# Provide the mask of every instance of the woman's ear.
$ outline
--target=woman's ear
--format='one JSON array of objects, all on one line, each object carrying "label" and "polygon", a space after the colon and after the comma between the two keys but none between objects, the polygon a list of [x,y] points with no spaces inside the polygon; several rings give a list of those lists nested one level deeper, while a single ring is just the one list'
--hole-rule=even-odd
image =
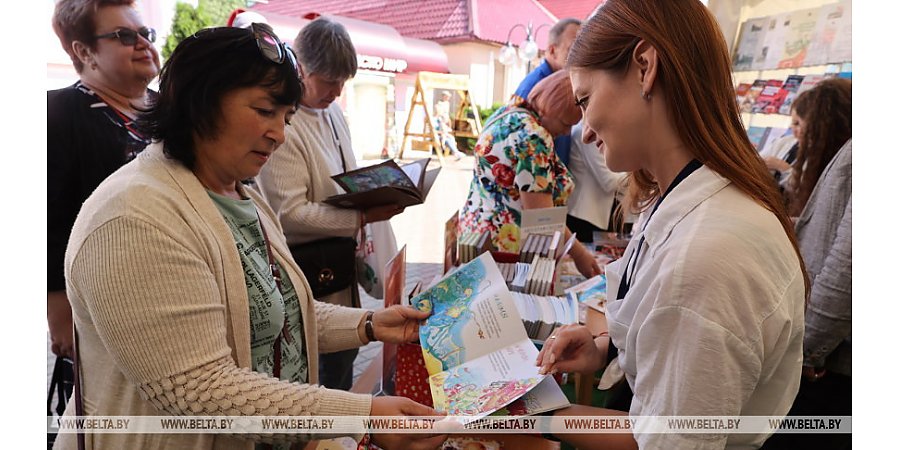
[{"label": "woman's ear", "polygon": [[658,57],[656,49],[649,43],[641,39],[635,47],[632,57],[632,62],[639,70],[639,80],[641,87],[641,97],[648,101],[656,78],[658,64]]},{"label": "woman's ear", "polygon": [[85,67],[90,67],[93,63],[93,57],[91,56],[91,52],[88,46],[82,42],[76,40],[71,42],[71,46],[74,54],[81,62]]}]

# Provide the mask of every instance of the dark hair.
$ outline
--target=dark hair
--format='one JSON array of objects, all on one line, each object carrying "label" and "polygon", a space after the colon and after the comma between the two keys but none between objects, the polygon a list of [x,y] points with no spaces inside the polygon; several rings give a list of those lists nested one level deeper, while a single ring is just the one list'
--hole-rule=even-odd
[{"label": "dark hair", "polygon": [[297,53],[299,61],[309,73],[305,73],[305,75],[319,74],[331,79],[351,78],[355,76],[358,68],[356,51],[348,32],[343,25],[325,17],[320,17],[306,25],[298,34],[294,40],[293,47]]},{"label": "dark hair", "polygon": [[[676,0],[607,0],[582,27],[571,49],[567,63],[570,68],[581,68],[605,71],[620,75],[626,73],[636,46],[642,39],[655,48],[658,55],[657,84],[668,108],[668,115],[680,139],[699,161],[734,184],[739,189],[776,215],[799,257],[808,295],[810,283],[799,249],[794,229],[772,177],[750,142],[741,120],[732,83],[730,55],[719,26],[710,11],[699,1]],[[660,196],[660,187],[648,172],[640,170],[629,174],[627,181],[628,188],[624,205],[633,210],[645,210]]]},{"label": "dark hair", "polygon": [[52,21],[52,26],[64,50],[70,57],[77,73],[81,73],[84,66],[72,49],[72,42],[77,41],[84,43],[92,50],[96,50],[96,30],[95,15],[102,7],[113,6],[133,6],[135,0],[59,0],[55,6]]},{"label": "dark hair", "polygon": [[583,23],[579,20],[574,18],[565,18],[560,20],[553,25],[550,29],[548,33],[548,45],[558,45],[560,41],[561,36],[570,25],[580,26]]},{"label": "dark hair", "polygon": [[[204,29],[182,41],[168,59],[160,74],[158,100],[140,117],[140,126],[155,140],[163,140],[166,155],[181,162],[192,170],[195,162],[194,136],[209,137],[217,133],[221,112],[221,100],[228,93],[236,89],[254,86],[269,88],[277,104],[297,106],[302,95],[302,86],[297,71],[287,59],[282,63],[278,64],[266,58],[258,47],[252,31],[248,29],[222,27]],[[269,30],[268,25],[256,24]]]},{"label": "dark hair", "polygon": [[799,95],[792,105],[792,109],[805,123],[802,138],[798,142],[797,157],[793,164],[792,187],[788,198],[791,215],[799,216],[806,204],[821,174],[837,152],[852,135],[852,84],[850,80],[838,78],[823,80],[812,89]]}]

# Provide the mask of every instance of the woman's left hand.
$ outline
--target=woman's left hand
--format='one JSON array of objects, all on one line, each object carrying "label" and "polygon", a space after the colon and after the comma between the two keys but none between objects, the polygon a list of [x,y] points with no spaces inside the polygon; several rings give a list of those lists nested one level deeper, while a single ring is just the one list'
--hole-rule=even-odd
[{"label": "woman's left hand", "polygon": [[404,343],[413,342],[417,340],[419,336],[418,330],[419,326],[419,322],[427,318],[431,313],[420,311],[410,306],[405,306],[395,305],[383,310],[380,310],[374,313],[372,321],[373,321],[374,334],[377,340],[389,343]]}]

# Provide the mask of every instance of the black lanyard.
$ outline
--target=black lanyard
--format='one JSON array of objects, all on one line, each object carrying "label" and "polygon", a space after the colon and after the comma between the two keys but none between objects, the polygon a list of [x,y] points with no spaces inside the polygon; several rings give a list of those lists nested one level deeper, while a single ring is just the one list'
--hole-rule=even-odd
[{"label": "black lanyard", "polygon": [[[658,199],[645,224],[642,230],[642,236],[636,249],[631,253],[624,269],[624,273],[620,283],[616,299],[623,299],[630,289],[630,283],[633,279],[645,239],[644,232],[653,215],[657,210],[662,202],[666,197],[677,185],[703,165],[696,159],[692,159],[678,174],[663,195]],[[633,259],[633,267],[631,271],[631,275],[629,278],[629,268],[632,264]]]}]

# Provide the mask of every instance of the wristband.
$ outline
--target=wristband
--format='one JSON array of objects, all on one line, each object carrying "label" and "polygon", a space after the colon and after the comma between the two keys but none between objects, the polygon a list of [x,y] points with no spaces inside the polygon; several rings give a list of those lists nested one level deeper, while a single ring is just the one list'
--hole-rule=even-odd
[{"label": "wristband", "polygon": [[369,310],[366,315],[365,323],[364,328],[365,326],[365,332],[367,339],[371,342],[378,341],[375,337],[373,320],[374,312]]}]

